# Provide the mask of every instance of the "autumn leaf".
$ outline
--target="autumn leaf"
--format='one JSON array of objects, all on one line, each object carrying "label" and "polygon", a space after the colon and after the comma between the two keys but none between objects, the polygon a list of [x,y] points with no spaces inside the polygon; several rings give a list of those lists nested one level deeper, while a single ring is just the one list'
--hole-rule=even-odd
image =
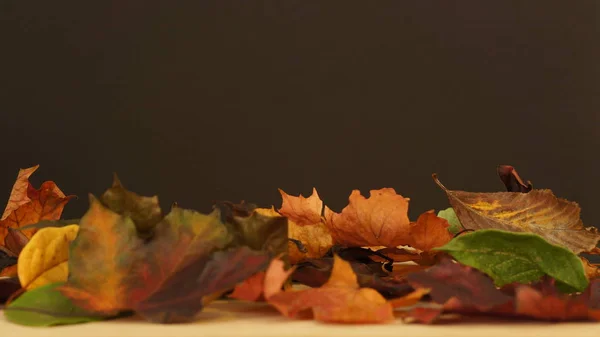
[{"label": "autumn leaf", "polygon": [[[60,288],[61,292],[81,308],[93,312],[109,315],[124,311],[133,310],[150,321],[164,323],[191,321],[214,294],[225,292],[267,266],[270,257],[267,253],[254,251],[246,247],[225,249],[235,238],[226,225],[221,222],[221,216],[218,210],[208,215],[175,207],[167,215],[154,225],[157,212],[154,202],[138,198],[122,199],[127,205],[104,204],[99,200],[90,195],[90,208],[80,221],[78,237],[71,243],[69,265],[69,277],[66,285]],[[142,225],[136,225],[135,219],[142,221]]]},{"label": "autumn leaf", "polygon": [[583,264],[579,257],[564,247],[551,244],[538,235],[527,233],[518,233],[495,230],[481,230],[460,235],[439,250],[449,254],[458,261],[466,265],[479,269],[494,279],[497,286],[502,286],[513,282],[526,283],[538,281],[542,276],[547,275],[561,282],[566,292],[583,291],[589,283],[584,271]]},{"label": "autumn leaf", "polygon": [[[39,166],[35,166],[28,169],[21,169],[12,190],[10,198],[6,208],[0,221],[0,245],[4,245],[8,227],[18,228],[44,220],[55,220],[59,219],[66,203],[75,196],[65,196],[53,181],[45,181],[37,191],[29,182],[29,178]],[[38,229],[33,228],[22,231],[29,239]]]},{"label": "autumn leaf", "polygon": [[236,286],[233,292],[228,296],[231,298],[249,301],[262,301],[267,300],[273,295],[281,291],[281,289],[285,282],[290,276],[294,270],[294,267],[287,270],[284,269],[285,263],[279,259],[273,259],[266,271],[262,271],[254,275]]},{"label": "autumn leaf", "polygon": [[596,228],[592,227],[585,228],[580,218],[580,208],[576,203],[555,197],[551,190],[533,190],[528,193],[513,192],[479,193],[449,190],[444,187],[434,174],[434,180],[446,193],[451,204],[463,226],[468,229],[497,229],[515,232],[530,232],[541,236],[551,243],[564,246],[571,250],[576,254],[594,249],[600,239],[600,234]]},{"label": "autumn leaf", "polygon": [[599,265],[590,263],[590,261],[583,257],[579,257],[582,261],[584,269],[586,276],[589,280],[593,279],[600,278],[600,269]]},{"label": "autumn leaf", "polygon": [[21,289],[21,286],[18,277],[14,276],[0,276],[0,304],[5,303],[13,294]]},{"label": "autumn leaf", "polygon": [[590,302],[592,288],[597,293],[600,287],[600,283],[597,280],[590,285],[587,291],[580,295],[572,296],[561,294],[553,287],[543,286],[540,290],[533,286],[523,285],[517,286],[515,292],[515,315],[524,316],[541,320],[561,321],[574,320],[583,320],[587,319],[596,321],[600,321],[600,309],[597,303]]},{"label": "autumn leaf", "polygon": [[24,248],[18,258],[18,275],[22,287],[29,290],[52,283],[67,281],[68,271],[69,245],[77,235],[79,227],[75,225],[58,228],[45,228],[38,231]]},{"label": "autumn leaf", "polygon": [[310,197],[306,198],[301,195],[297,197],[291,196],[284,192],[283,190],[279,189],[279,191],[282,197],[282,205],[278,212],[287,217],[299,226],[309,226],[321,222],[321,216],[323,209],[323,203],[318,195],[317,191],[314,187]]},{"label": "autumn leaf", "polygon": [[[350,265],[357,278],[358,283],[360,287],[374,289],[386,298],[395,298],[404,296],[410,293],[413,289],[405,280],[390,276],[390,273],[384,270],[381,263],[373,263],[369,264],[352,260],[346,260]],[[292,280],[311,287],[320,287],[327,283],[332,273],[334,262],[334,257],[326,257],[324,258],[306,260],[296,265],[296,269],[292,275]]]},{"label": "autumn leaf", "polygon": [[442,262],[424,271],[417,272],[406,275],[409,284],[417,289],[424,288],[430,290],[429,294],[435,303],[445,304],[453,298],[459,301],[463,306],[476,308],[481,311],[488,311],[511,301],[511,297],[498,290],[491,279],[486,275],[473,268],[456,263],[449,259],[444,259]]},{"label": "autumn leaf", "polygon": [[235,204],[228,202],[217,202],[214,207],[221,213],[221,219],[228,228],[229,232],[233,235],[231,245],[236,246],[244,245],[253,249],[271,253],[271,256],[281,256],[286,262],[288,259],[287,255],[288,245],[288,226],[287,219],[276,212],[265,209],[258,209],[250,204]]},{"label": "autumn leaf", "polygon": [[416,222],[410,224],[410,241],[407,243],[412,247],[426,252],[430,251],[434,248],[443,246],[454,238],[448,230],[449,225],[447,221],[432,212],[426,212],[419,216]]},{"label": "autumn leaf", "polygon": [[282,199],[282,205],[278,212],[282,215],[288,218],[288,234],[290,241],[288,244],[290,263],[295,264],[307,259],[323,257],[333,245],[333,240],[330,232],[322,216],[323,207],[323,203],[319,197],[316,189],[313,189],[312,195],[306,198],[301,195],[297,197],[289,195],[279,188]]},{"label": "autumn leaf", "polygon": [[339,214],[326,207],[324,214],[326,221],[335,243],[345,246],[355,247],[374,246],[394,247],[410,242],[410,222],[408,214],[409,199],[400,196],[391,188],[384,188],[379,190],[371,190],[369,199],[362,196],[359,190],[354,190],[349,197],[349,204]]},{"label": "autumn leaf", "polygon": [[530,192],[533,188],[533,184],[529,181],[525,182],[521,179],[516,170],[512,166],[508,165],[500,165],[497,169],[498,174],[500,178],[505,186],[508,192],[518,192],[525,193]]},{"label": "autumn leaf", "polygon": [[307,311],[312,313],[316,321],[343,323],[384,323],[394,319],[392,305],[374,289],[366,288],[360,288],[356,276],[349,263],[336,256],[331,276],[325,285],[319,288],[302,290],[280,292],[270,297],[268,302],[284,315],[288,317],[295,318]]},{"label": "autumn leaf", "polygon": [[7,235],[5,238],[5,247],[17,256],[21,253],[22,250],[29,241],[29,238],[23,234],[20,230],[8,227],[7,231]]}]

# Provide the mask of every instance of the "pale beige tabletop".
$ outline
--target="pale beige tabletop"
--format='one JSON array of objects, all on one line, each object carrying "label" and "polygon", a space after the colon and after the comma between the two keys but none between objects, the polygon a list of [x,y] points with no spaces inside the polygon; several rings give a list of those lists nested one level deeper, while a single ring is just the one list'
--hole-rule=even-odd
[{"label": "pale beige tabletop", "polygon": [[406,324],[400,321],[383,325],[341,325],[321,324],[310,321],[291,320],[281,316],[267,305],[250,303],[228,303],[218,302],[213,304],[200,315],[198,321],[190,324],[166,325],[151,324],[136,318],[129,318],[111,321],[45,328],[34,328],[19,326],[6,321],[4,317],[0,315],[0,337],[135,337],[291,337],[352,337],[357,336],[380,337],[519,337],[525,336],[556,337],[596,337],[600,335],[600,323],[558,323],[494,321],[481,319],[458,323],[430,325]]}]

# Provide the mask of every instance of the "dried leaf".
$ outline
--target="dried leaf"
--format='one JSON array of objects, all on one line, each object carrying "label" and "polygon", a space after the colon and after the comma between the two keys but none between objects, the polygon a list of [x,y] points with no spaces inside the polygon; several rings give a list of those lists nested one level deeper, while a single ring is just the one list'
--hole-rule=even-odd
[{"label": "dried leaf", "polygon": [[[518,285],[515,291],[516,296],[515,303],[515,314],[532,318],[544,320],[560,321],[573,320],[582,320],[587,319],[596,321],[600,321],[600,308],[594,307],[590,302],[590,289],[586,292],[580,295],[571,296],[558,293],[555,289],[547,286],[537,290],[534,286]],[[594,282],[593,288],[597,288],[599,282]]]},{"label": "dried leaf", "polygon": [[[333,240],[330,232],[325,223],[324,219],[321,215],[323,210],[323,203],[319,197],[315,188],[310,197],[306,198],[301,195],[297,197],[289,195],[280,189],[279,191],[282,197],[282,205],[278,212],[288,218],[288,235],[291,240],[288,244],[289,257],[291,264],[296,264],[306,259],[319,258],[324,256],[333,245]],[[298,248],[300,243],[304,249]]]},{"label": "dried leaf", "polygon": [[[28,179],[31,174],[36,170],[38,166],[23,170],[20,170],[19,175],[11,193],[11,196],[0,223],[0,245],[5,245],[4,240],[7,234],[7,227],[20,228],[24,226],[36,223],[42,220],[55,220],[59,219],[66,203],[75,196],[65,196],[63,192],[58,188],[54,182],[48,181],[43,183],[38,191],[30,184]],[[38,230],[33,228],[22,231],[29,238]]]},{"label": "dried leaf", "polygon": [[529,193],[511,192],[483,193],[476,193],[460,191],[452,191],[445,188],[434,175],[434,180],[446,193],[457,216],[464,227],[470,229],[497,229],[518,232],[531,232],[539,235],[551,243],[567,247],[576,254],[594,249],[600,239],[600,234],[597,229],[593,227],[585,228],[580,218],[580,207],[575,203],[562,199],[556,198],[551,190],[533,190]]},{"label": "dried leaf", "polygon": [[0,249],[0,271],[7,267],[14,265],[17,263],[17,259],[16,255],[12,253],[12,252],[5,249]]},{"label": "dried leaf", "polygon": [[[383,269],[381,264],[377,263],[368,264],[351,260],[345,260],[349,263],[357,277],[360,287],[376,289],[384,298],[395,298],[404,296],[410,293],[414,289],[403,279],[392,277],[388,277],[389,273]],[[310,259],[296,265],[296,269],[292,275],[293,280],[311,287],[320,287],[324,285],[331,276],[334,262],[334,258],[323,258],[319,259]]]},{"label": "dried leaf", "polygon": [[20,230],[9,227],[7,235],[5,238],[5,244],[7,249],[8,249],[17,256],[21,253],[22,250],[29,241],[29,238],[23,234]]},{"label": "dried leaf", "polygon": [[18,268],[17,264],[15,264],[7,266],[0,271],[0,277],[17,277],[18,275]]},{"label": "dried leaf", "polygon": [[374,246],[396,247],[410,242],[410,222],[408,216],[409,199],[397,194],[393,188],[385,188],[378,190],[371,190],[369,198],[365,198],[358,190],[354,190],[349,197],[349,205],[344,208],[340,214],[334,212],[325,206],[325,213],[326,223],[329,228],[335,243],[345,246],[353,247]]},{"label": "dried leaf", "polygon": [[497,169],[498,174],[500,178],[505,186],[508,192],[518,192],[525,193],[530,192],[533,188],[532,182],[528,181],[525,184],[518,174],[516,170],[512,166],[508,165],[500,165]]},{"label": "dried leaf", "polygon": [[229,297],[241,300],[252,301],[262,301],[281,291],[281,289],[285,282],[290,276],[294,270],[294,267],[286,271],[284,267],[285,265],[283,261],[279,259],[273,259],[265,272],[260,272],[254,275],[245,281],[237,285],[232,293]]},{"label": "dried leaf", "polygon": [[231,245],[236,246],[244,245],[256,250],[269,252],[273,256],[281,256],[286,262],[288,259],[287,255],[288,249],[288,224],[287,219],[275,211],[266,209],[254,209],[254,207],[246,213],[238,211],[243,204],[236,205],[231,203],[219,203],[214,206],[223,214],[232,214],[232,216],[222,216],[222,219],[230,232],[233,233],[233,239]]},{"label": "dried leaf", "polygon": [[6,302],[13,294],[21,289],[21,286],[18,277],[0,276],[0,304]]},{"label": "dried leaf", "polygon": [[392,299],[390,302],[394,308],[405,307],[412,306],[416,304],[426,295],[430,293],[430,289],[424,288],[419,288],[409,294],[399,298]]},{"label": "dried leaf", "polygon": [[458,299],[462,305],[476,308],[481,311],[488,311],[496,307],[511,301],[511,297],[503,293],[496,288],[492,280],[484,274],[472,268],[454,262],[445,258],[442,262],[424,271],[408,274],[406,277],[410,285],[417,289],[421,288],[430,289],[430,295],[434,302],[444,304],[452,298]]},{"label": "dried leaf", "polygon": [[581,258],[586,276],[589,280],[593,279],[600,278],[600,269],[598,265],[596,264],[591,264],[588,260],[583,257],[579,257]]},{"label": "dried leaf", "polygon": [[323,203],[314,187],[310,197],[306,198],[301,195],[297,197],[291,196],[280,189],[279,190],[283,200],[281,208],[277,211],[281,214],[285,216],[299,226],[310,226],[321,222],[321,216],[323,209]]},{"label": "dried leaf", "polygon": [[284,291],[271,296],[268,302],[280,311],[283,315],[293,318],[306,311],[312,311],[316,321],[344,323],[384,323],[394,319],[392,307],[378,292],[370,288],[360,288],[356,277],[349,263],[336,256],[330,280],[320,288],[295,291]]},{"label": "dried leaf", "polygon": [[434,248],[443,246],[449,242],[453,237],[448,230],[449,225],[446,220],[437,216],[432,212],[426,212],[419,216],[417,222],[410,224],[410,235],[411,239],[409,245],[422,251],[429,251]]},{"label": "dried leaf", "polygon": [[449,243],[438,249],[451,255],[461,263],[479,269],[494,279],[497,286],[502,286],[513,282],[526,283],[538,281],[544,275],[550,276],[563,284],[566,292],[583,291],[589,284],[585,274],[582,262],[577,256],[564,247],[550,244],[538,235],[527,233],[516,233],[497,230],[480,230],[458,236]]},{"label": "dried leaf", "polygon": [[26,169],[20,169],[15,183],[13,186],[9,200],[0,220],[5,220],[12,212],[16,210],[23,205],[32,202],[27,193],[30,184],[29,181],[29,177],[40,167],[37,165]]},{"label": "dried leaf", "polygon": [[58,228],[46,228],[42,229],[35,235],[31,239],[19,256],[18,263],[18,274],[22,287],[29,290],[52,283],[67,281],[68,271],[69,245],[77,235],[79,226],[74,225]]},{"label": "dried leaf", "polygon": [[[247,247],[233,248],[221,251],[233,241],[233,235],[222,221],[218,209],[208,216],[176,207],[155,225],[151,225],[156,211],[155,206],[148,206],[148,200],[137,198],[124,199],[127,207],[121,205],[108,207],[90,195],[90,208],[81,220],[78,235],[71,246],[69,264],[70,273],[67,284],[60,291],[80,307],[89,311],[108,315],[132,309],[150,321],[164,323],[190,321],[214,295],[226,291],[267,266],[269,257],[267,253],[253,251]],[[143,225],[136,225],[134,219],[142,219]],[[119,214],[109,207],[115,207]]]}]

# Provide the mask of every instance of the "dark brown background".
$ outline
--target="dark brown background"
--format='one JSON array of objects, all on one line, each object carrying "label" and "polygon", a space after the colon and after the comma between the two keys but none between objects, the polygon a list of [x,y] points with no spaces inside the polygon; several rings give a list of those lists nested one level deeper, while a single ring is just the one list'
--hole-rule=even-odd
[{"label": "dark brown background", "polygon": [[494,169],[499,163],[512,164],[538,188],[552,188],[557,195],[580,202],[586,224],[599,224],[598,203],[600,80],[600,34],[598,1],[248,1],[20,1],[4,0],[0,2],[0,40],[1,80],[0,99],[2,159],[0,186],[5,201],[19,168],[42,164],[33,181],[55,180],[65,192],[81,196],[66,208],[66,217],[79,217],[87,207],[86,192],[99,193],[110,184],[112,171],[117,171],[128,188],[143,194],[158,194],[166,207],[175,200],[184,206],[207,211],[213,199],[246,200],[279,206],[278,186],[292,194],[309,193],[314,185],[328,205],[338,210],[345,205],[351,189],[367,190],[389,186],[412,199],[411,217],[430,208],[445,208],[448,202],[429,176],[435,171],[449,188],[477,191],[502,190]]}]

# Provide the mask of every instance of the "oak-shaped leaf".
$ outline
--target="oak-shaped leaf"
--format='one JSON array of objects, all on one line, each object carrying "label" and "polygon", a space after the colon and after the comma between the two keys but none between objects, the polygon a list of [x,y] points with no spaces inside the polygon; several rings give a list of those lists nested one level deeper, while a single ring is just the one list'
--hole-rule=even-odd
[{"label": "oak-shaped leaf", "polygon": [[323,209],[323,203],[318,194],[316,189],[313,188],[312,196],[306,198],[301,195],[297,196],[291,196],[279,188],[279,191],[282,197],[282,206],[277,212],[288,218],[288,233],[289,239],[288,247],[290,263],[295,264],[307,259],[311,259],[323,257],[333,245],[333,239],[322,215]]},{"label": "oak-shaped leaf", "polygon": [[[91,312],[109,315],[124,311],[134,311],[152,322],[167,323],[190,321],[214,294],[224,292],[267,266],[269,259],[268,253],[251,250],[247,247],[234,247],[224,250],[233,241],[233,236],[223,222],[218,210],[208,215],[175,207],[155,225],[154,215],[158,213],[152,200],[149,204],[148,199],[121,197],[127,205],[115,205],[115,201],[105,204],[90,195],[90,208],[80,221],[78,237],[71,243],[68,282],[59,290],[79,307]],[[135,219],[141,219],[142,225],[136,225]]]},{"label": "oak-shaped leaf", "polygon": [[524,182],[519,175],[514,167],[509,165],[499,165],[497,168],[497,172],[501,180],[505,186],[508,192],[517,192],[526,193],[530,192],[533,188],[531,181]]},{"label": "oak-shaped leaf", "polygon": [[[59,220],[65,205],[75,196],[66,196],[53,181],[48,181],[44,182],[39,189],[35,189],[29,181],[29,177],[36,171],[39,166],[35,166],[27,169],[21,169],[14,185],[7,205],[0,221],[0,245],[4,245],[8,228],[19,228],[45,220]],[[35,228],[30,228],[22,231],[29,238],[38,230]]]},{"label": "oak-shaped leaf", "polygon": [[512,192],[480,193],[448,190],[433,174],[434,181],[446,192],[450,203],[462,225],[467,229],[496,229],[517,232],[527,232],[538,234],[551,243],[564,246],[576,254],[593,250],[600,239],[600,234],[595,227],[585,228],[580,217],[580,207],[576,203],[558,198],[549,190],[534,189],[528,193]]},{"label": "oak-shaped leaf", "polygon": [[315,320],[323,322],[342,323],[385,323],[394,319],[392,305],[374,289],[368,288],[360,288],[357,277],[349,263],[335,256],[331,276],[327,282],[319,288],[299,290],[282,291],[271,296],[267,301],[285,316],[295,318],[304,313],[312,313]]},{"label": "oak-shaped leaf", "polygon": [[287,219],[276,212],[257,208],[252,204],[247,204],[243,202],[239,204],[234,204],[230,202],[216,202],[213,208],[221,214],[221,219],[232,236],[231,246],[247,246],[255,250],[264,251],[270,253],[272,257],[281,256],[284,261],[288,260],[287,256],[288,244],[288,226]]},{"label": "oak-shaped leaf", "polygon": [[263,301],[267,300],[273,295],[279,292],[286,281],[294,271],[295,267],[285,270],[285,263],[281,260],[277,258],[271,261],[269,266],[266,271],[262,271],[252,276],[243,282],[237,285],[229,296],[231,298],[249,301]]},{"label": "oak-shaped leaf", "polygon": [[559,282],[564,292],[573,292],[582,291],[588,286],[588,282],[581,259],[565,247],[552,244],[546,241],[540,236],[530,233],[519,233],[489,229],[487,230],[480,230],[458,236],[439,250],[447,253],[461,263],[481,270],[492,278],[498,287],[516,282],[525,284],[538,281],[546,274]]},{"label": "oak-shaped leaf", "polygon": [[349,198],[349,204],[339,214],[326,207],[324,213],[326,223],[330,230],[335,243],[345,246],[354,247],[375,246],[395,247],[410,242],[410,221],[408,217],[409,200],[400,195],[392,188],[385,188],[377,190],[371,190],[369,199],[362,196],[359,190],[353,190]]}]

